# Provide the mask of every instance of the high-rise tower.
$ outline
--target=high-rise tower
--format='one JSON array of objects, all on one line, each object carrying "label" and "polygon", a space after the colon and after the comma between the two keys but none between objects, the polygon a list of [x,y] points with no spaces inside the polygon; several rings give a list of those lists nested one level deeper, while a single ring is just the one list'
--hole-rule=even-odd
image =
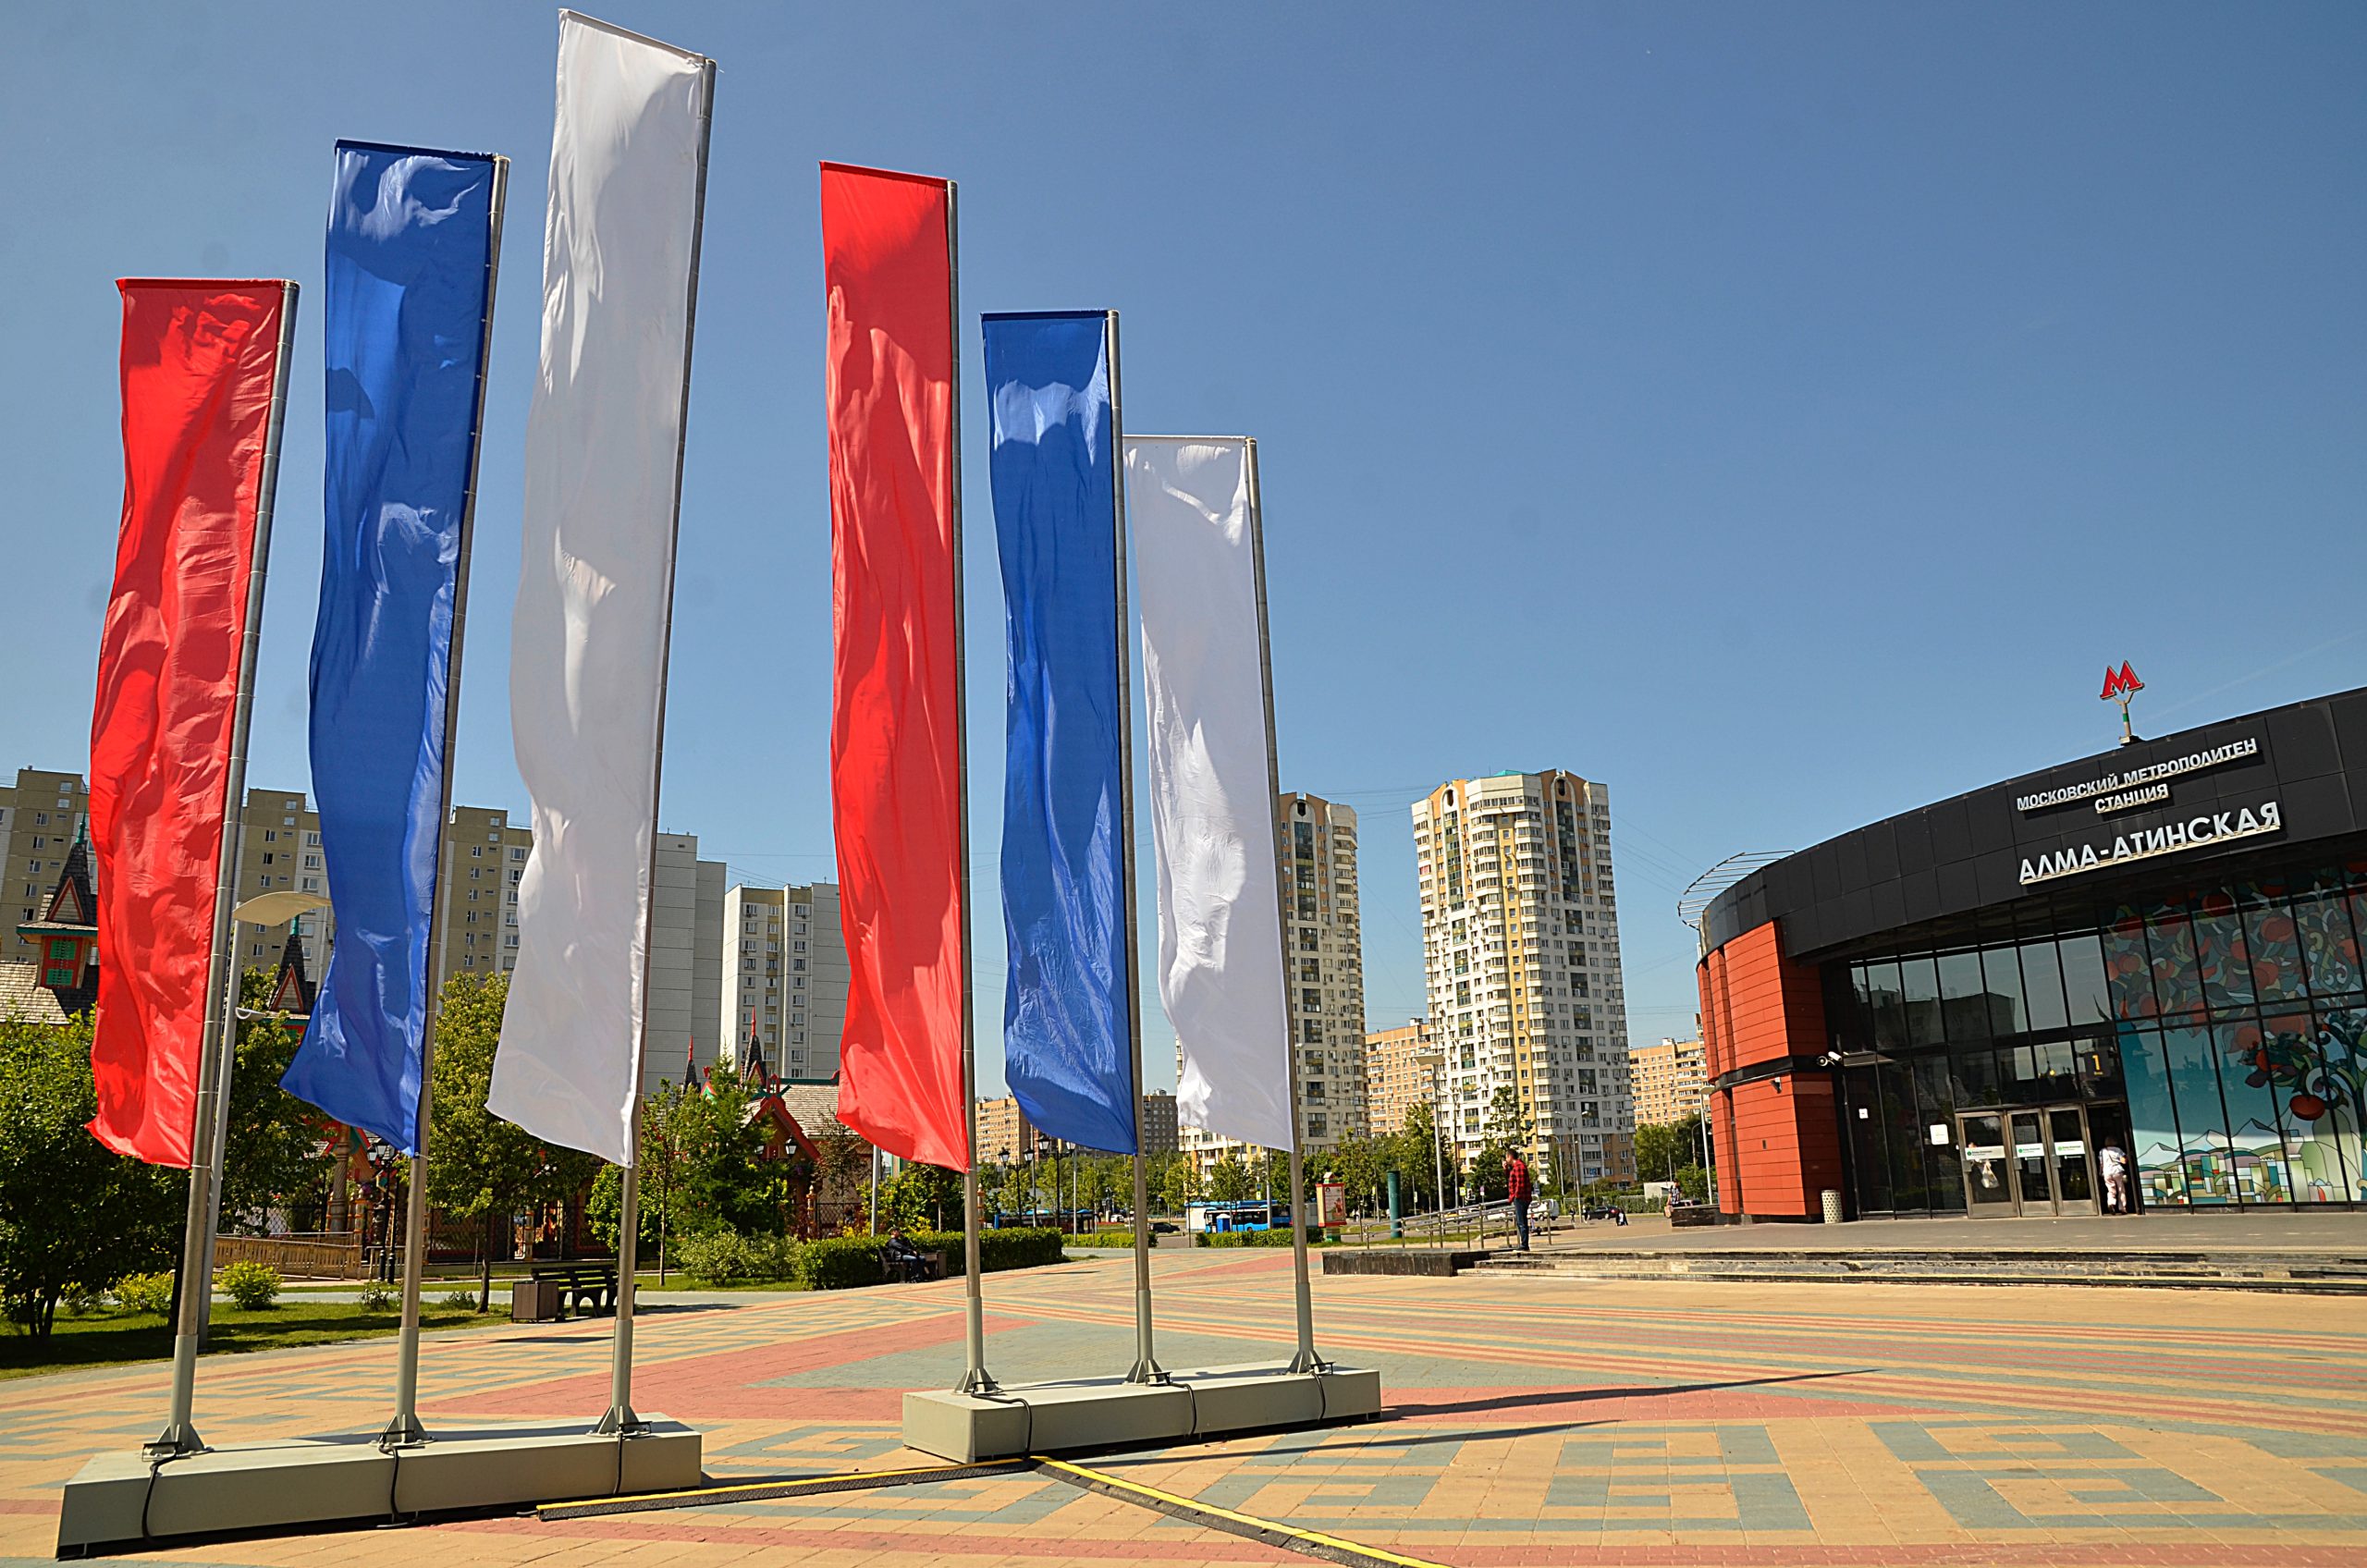
[{"label": "high-rise tower", "polygon": [[1448,781],[1412,807],[1421,907],[1429,1011],[1445,1058],[1446,1127],[1467,1160],[1500,1128],[1490,1125],[1500,1090],[1510,1089],[1550,1179],[1570,1184],[1633,1175],[1633,1121],[1607,788],[1556,770]]}]

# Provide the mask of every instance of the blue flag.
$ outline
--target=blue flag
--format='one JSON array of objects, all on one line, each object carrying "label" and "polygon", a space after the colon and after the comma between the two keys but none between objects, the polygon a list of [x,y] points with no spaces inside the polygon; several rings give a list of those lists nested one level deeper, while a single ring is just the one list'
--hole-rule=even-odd
[{"label": "blue flag", "polygon": [[1135,1067],[1128,956],[1132,913],[1125,901],[1123,800],[1127,692],[1122,680],[1110,314],[1098,312],[985,316],[986,375],[992,416],[991,485],[1005,594],[1010,672],[1001,876],[1010,966],[1005,1011],[1006,1080],[1026,1115],[1045,1134],[1098,1150],[1134,1153]]},{"label": "blue flag", "polygon": [[477,440],[495,239],[494,158],[340,141],[325,258],[325,543],[311,674],[310,755],[337,939],[303,1040],[282,1086],[344,1122],[416,1154],[431,927],[442,840],[446,704],[467,503]]}]

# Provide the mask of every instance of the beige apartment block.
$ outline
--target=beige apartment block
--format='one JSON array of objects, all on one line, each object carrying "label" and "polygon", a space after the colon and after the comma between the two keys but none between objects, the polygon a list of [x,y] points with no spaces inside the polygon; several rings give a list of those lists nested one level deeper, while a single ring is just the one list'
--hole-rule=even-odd
[{"label": "beige apartment block", "polygon": [[507,811],[460,805],[453,810],[447,827],[438,891],[443,925],[443,949],[437,974],[438,986],[457,974],[507,974],[515,967],[518,949],[517,895],[533,840],[529,827],[509,823]]},{"label": "beige apartment block", "polygon": [[5,861],[0,861],[0,906],[7,910],[0,957],[31,963],[41,956],[34,942],[16,933],[18,923],[35,921],[55,888],[68,849],[88,820],[88,789],[82,775],[20,767],[12,785],[0,786],[0,846],[5,846]]},{"label": "beige apartment block", "polygon": [[1635,1121],[1637,1125],[1666,1125],[1706,1113],[1709,1096],[1704,1044],[1699,1039],[1681,1041],[1664,1037],[1655,1046],[1631,1046],[1629,1053],[1635,1106]]},{"label": "beige apartment block", "polygon": [[[52,892],[67,849],[88,823],[89,790],[82,775],[21,768],[13,786],[0,790],[0,840],[7,846],[4,887],[15,916],[8,921],[5,956],[31,961],[32,948],[13,931]],[[318,818],[302,793],[253,788],[231,823],[234,901],[240,903],[264,893],[295,890],[326,894]],[[236,923],[234,954],[244,968],[269,970],[278,965],[291,925],[300,931],[308,974],[317,982],[326,962],[333,929],[329,913],[325,909],[271,927]]]},{"label": "beige apartment block", "polygon": [[1027,1158],[1037,1150],[1049,1151],[1049,1142],[1038,1133],[1014,1096],[1007,1096],[977,1100],[977,1148],[980,1166],[999,1165]]},{"label": "beige apartment block", "polygon": [[[701,1070],[717,1060],[720,1043],[711,1029],[721,1010],[723,901],[726,869],[721,863],[699,860],[696,835],[661,833],[656,835],[642,1072],[644,1087],[681,1081],[693,1048]],[[518,894],[533,850],[533,831],[498,808],[455,807],[447,828],[439,895],[445,925],[438,984],[459,974],[505,974],[514,970],[519,949]]]},{"label": "beige apartment block", "polygon": [[1412,808],[1429,1015],[1445,1055],[1447,1128],[1467,1162],[1490,1134],[1487,1116],[1500,1088],[1513,1087],[1552,1180],[1575,1184],[1600,1179],[1632,1180],[1634,1122],[1613,865],[1611,811],[1607,788],[1564,770],[1448,780]]},{"label": "beige apartment block", "polygon": [[[1365,1133],[1369,1119],[1365,1081],[1365,1025],[1356,815],[1353,808],[1304,793],[1284,793],[1277,803],[1288,1022],[1294,1067],[1298,1076],[1302,1150],[1312,1152]],[[1181,1129],[1181,1146],[1206,1170],[1240,1144],[1186,1126]]]},{"label": "beige apartment block", "polygon": [[1439,1055],[1435,1033],[1427,1020],[1417,1019],[1400,1027],[1368,1034],[1366,1037],[1366,1082],[1371,1135],[1380,1136],[1402,1131],[1407,1113],[1417,1105],[1436,1106],[1439,1096]]},{"label": "beige apartment block", "polygon": [[[235,901],[239,904],[266,893],[294,890],[326,897],[327,886],[317,812],[308,809],[304,793],[251,789],[237,826]],[[325,973],[333,939],[335,922],[325,907],[273,927],[237,923],[237,961],[243,968],[271,970],[280,962],[291,926],[300,934],[307,973],[316,983]]]},{"label": "beige apartment block", "polygon": [[719,921],[724,957],[717,1031],[724,1060],[744,1071],[753,1056],[760,1056],[767,1072],[795,1080],[828,1081],[837,1077],[850,977],[837,885],[824,883],[781,888],[734,885],[724,894]]},{"label": "beige apartment block", "polygon": [[[1014,1096],[978,1099],[978,1148],[984,1164],[1001,1163],[1057,1152],[1059,1145],[1034,1126]],[[1142,1096],[1142,1153],[1153,1157],[1175,1152],[1180,1147],[1176,1103],[1171,1091],[1148,1092]]]}]

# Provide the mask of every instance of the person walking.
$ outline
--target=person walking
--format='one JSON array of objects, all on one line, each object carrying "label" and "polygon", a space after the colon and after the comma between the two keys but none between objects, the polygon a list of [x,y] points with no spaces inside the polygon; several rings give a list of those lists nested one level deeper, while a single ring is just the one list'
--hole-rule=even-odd
[{"label": "person walking", "polygon": [[1520,1154],[1514,1151],[1508,1159],[1506,1169],[1508,1190],[1517,1240],[1517,1249],[1524,1252],[1530,1251],[1530,1234],[1529,1217],[1532,1191],[1528,1166]]},{"label": "person walking", "polygon": [[2128,1156],[2116,1141],[2108,1140],[2098,1153],[2098,1166],[2104,1186],[2105,1212],[2113,1214],[2129,1213],[2128,1172]]}]

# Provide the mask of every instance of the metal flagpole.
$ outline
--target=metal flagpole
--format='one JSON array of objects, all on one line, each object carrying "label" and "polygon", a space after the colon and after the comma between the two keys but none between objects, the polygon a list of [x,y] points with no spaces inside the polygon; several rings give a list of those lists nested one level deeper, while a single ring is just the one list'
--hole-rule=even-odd
[{"label": "metal flagpole", "polygon": [[[242,969],[237,961],[238,916],[234,902],[229,930],[232,956],[225,989],[225,1039],[220,1066],[220,1091],[215,1097],[215,1121],[210,1165],[218,1217],[219,1194],[226,1181],[227,1142],[239,1022],[239,1000],[242,986]],[[233,844],[231,866],[242,864],[246,840],[242,802],[232,801],[236,820],[226,819],[225,833]],[[190,1277],[211,1281],[215,1269],[218,1222],[203,1227],[203,1258]],[[210,1338],[210,1312],[200,1316],[196,1327],[201,1352]]]},{"label": "metal flagpole", "polygon": [[299,286],[283,279],[280,332],[259,489],[225,788],[225,802],[192,1133],[191,1163],[167,1427],[143,1452],[152,1459],[170,1458],[204,1450],[192,1420],[195,1365],[200,1337],[210,1312],[212,1235],[217,1221],[220,1194],[220,1099],[226,1097],[236,1037],[228,1004],[229,977],[237,974],[233,913],[237,837],[233,826],[242,804],[254,680]]},{"label": "metal flagpole", "polygon": [[[1287,905],[1282,905],[1279,876],[1283,849],[1279,811],[1281,798],[1262,525],[1262,507],[1255,437],[1245,438],[1249,508],[1248,521],[1255,578],[1260,666],[1263,681],[1268,745],[1270,860],[1278,877],[1278,941],[1282,945],[1286,990],[1289,958]],[[1288,1369],[1293,1372],[1320,1372],[1328,1367],[1314,1344],[1302,1155],[1303,1121],[1300,1104],[1298,1041],[1286,1038],[1286,1069],[1293,1144],[1288,1152],[1296,1325],[1296,1351]]]},{"label": "metal flagpole", "polygon": [[664,594],[665,625],[658,653],[658,711],[654,751],[650,856],[646,871],[648,899],[644,907],[643,1035],[634,1041],[632,1072],[633,1090],[626,1151],[632,1158],[622,1169],[610,1404],[595,1427],[595,1433],[624,1436],[641,1432],[646,1426],[630,1403],[638,1242],[643,1067],[648,1043],[646,1006],[654,951],[646,928],[656,883],[659,839],[657,804],[662,785],[668,667],[692,367],[712,116],[712,97],[717,66],[712,58],[690,55],[700,62],[702,79],[698,155],[687,292],[681,392],[678,421],[674,496]]},{"label": "metal flagpole", "polygon": [[451,815],[469,578],[509,165],[507,156],[494,155],[489,197],[490,233],[468,485],[460,514],[447,668],[442,758],[437,813],[436,876],[431,907],[424,1012],[415,1133],[418,1152],[410,1160],[395,1409],[378,1441],[387,1448],[424,1442],[428,1437],[416,1411],[422,1286],[426,1251],[428,1169],[432,1115],[431,1084],[435,1033],[440,1018],[440,986],[448,938],[445,874],[446,844]]},{"label": "metal flagpole", "polygon": [[1125,936],[1125,992],[1130,1035],[1134,1152],[1133,1161],[1136,1358],[1125,1379],[1131,1383],[1165,1383],[1170,1378],[1154,1355],[1150,1275],[1147,1168],[1144,1129],[1142,1043],[1134,843],[1134,802],[1132,743],[1132,692],[1124,445],[1119,358],[1119,315],[1109,312],[1107,332],[1112,475],[1119,753],[1121,760],[1121,815],[1118,839],[1122,864],[1120,920]]},{"label": "metal flagpole", "polygon": [[949,391],[950,429],[950,573],[953,596],[953,643],[956,672],[957,824],[961,993],[961,1067],[968,1156],[964,1171],[965,1345],[967,1366],[956,1391],[971,1394],[994,1394],[1000,1387],[985,1366],[979,1229],[978,1150],[972,962],[973,955],[963,593],[961,461],[961,381],[957,183],[950,178],[946,183],[949,282],[950,340],[955,347]]}]

